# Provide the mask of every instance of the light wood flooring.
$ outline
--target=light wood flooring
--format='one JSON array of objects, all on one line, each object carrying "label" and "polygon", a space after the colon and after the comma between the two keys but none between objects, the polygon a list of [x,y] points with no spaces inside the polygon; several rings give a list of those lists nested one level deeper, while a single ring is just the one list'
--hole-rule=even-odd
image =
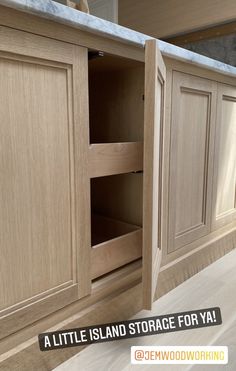
[{"label": "light wood flooring", "polygon": [[[211,307],[218,306],[221,308],[223,324],[219,326],[151,336],[137,338],[92,345],[55,369],[55,371],[109,371],[152,370],[154,369],[172,371],[206,371],[211,370],[218,371],[236,371],[236,249],[231,252],[182,284],[155,302],[152,312],[144,311],[138,313],[135,317],[138,318]],[[221,345],[229,347],[229,361],[228,365],[138,365],[130,365],[130,347],[134,345]]]}]

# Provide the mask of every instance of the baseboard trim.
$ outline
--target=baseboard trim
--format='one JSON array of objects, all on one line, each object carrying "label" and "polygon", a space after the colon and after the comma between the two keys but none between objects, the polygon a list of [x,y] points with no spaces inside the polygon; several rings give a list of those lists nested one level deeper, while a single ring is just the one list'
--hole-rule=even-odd
[{"label": "baseboard trim", "polygon": [[162,267],[160,272],[158,285],[155,296],[156,299],[173,289],[189,278],[196,274],[205,268],[209,265],[231,251],[236,247],[236,227],[227,233],[222,234],[198,247],[182,256],[169,263]]}]

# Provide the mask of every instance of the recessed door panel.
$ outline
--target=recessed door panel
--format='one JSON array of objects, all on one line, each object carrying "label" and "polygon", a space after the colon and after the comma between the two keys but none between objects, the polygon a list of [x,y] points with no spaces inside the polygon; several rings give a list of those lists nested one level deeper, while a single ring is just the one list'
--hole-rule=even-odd
[{"label": "recessed door panel", "polygon": [[236,88],[231,87],[222,84],[218,84],[217,122],[216,133],[215,157],[214,180],[214,191],[213,214],[213,227],[217,228],[235,220],[236,216]]},{"label": "recessed door panel", "polygon": [[212,168],[214,128],[216,83],[196,77],[177,72],[173,72],[172,112],[171,133],[170,164],[170,182],[169,205],[169,238],[168,251],[171,252],[205,235],[210,231],[211,201]]},{"label": "recessed door panel", "polygon": [[[86,267],[86,258],[89,254],[89,229],[82,226],[83,221],[89,227],[89,199],[84,197],[89,191],[89,178],[85,174],[88,144],[87,105],[87,50],[81,48],[2,27],[1,34],[0,69],[0,93],[1,97],[0,114],[0,300],[0,316],[1,338],[63,307],[89,293],[90,281],[86,278],[89,271],[89,261]],[[11,54],[15,42],[17,53]],[[5,40],[10,40],[8,46]]]}]

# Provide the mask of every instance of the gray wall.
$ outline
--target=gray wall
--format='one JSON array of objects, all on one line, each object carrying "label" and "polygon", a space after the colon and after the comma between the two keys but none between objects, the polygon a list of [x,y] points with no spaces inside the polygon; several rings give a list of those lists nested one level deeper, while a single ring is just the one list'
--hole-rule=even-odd
[{"label": "gray wall", "polygon": [[223,36],[207,40],[204,40],[192,43],[186,44],[183,47],[194,52],[198,53],[223,62],[231,65],[236,66],[236,33],[231,35]]}]

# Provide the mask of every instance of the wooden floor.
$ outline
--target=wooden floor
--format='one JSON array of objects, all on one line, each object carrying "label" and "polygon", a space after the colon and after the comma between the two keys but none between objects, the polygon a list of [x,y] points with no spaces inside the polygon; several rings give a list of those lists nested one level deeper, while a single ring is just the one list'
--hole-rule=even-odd
[{"label": "wooden floor", "polygon": [[[156,367],[160,371],[164,370],[171,371],[203,371],[213,370],[236,371],[236,250],[233,251],[188,280],[158,300],[154,305],[152,312],[144,311],[137,313],[136,318],[211,307],[218,306],[221,308],[223,324],[219,326],[145,337],[92,345],[54,370],[59,371],[105,371],[152,370]],[[142,365],[130,365],[130,347],[134,345],[220,345],[229,347],[229,362],[227,366],[214,365],[210,366],[198,365],[160,365],[156,366]]]}]

